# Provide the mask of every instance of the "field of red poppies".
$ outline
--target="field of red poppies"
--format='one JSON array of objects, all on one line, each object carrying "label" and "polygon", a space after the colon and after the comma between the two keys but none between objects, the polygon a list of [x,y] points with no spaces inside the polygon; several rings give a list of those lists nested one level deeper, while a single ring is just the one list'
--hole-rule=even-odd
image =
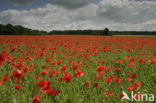
[{"label": "field of red poppies", "polygon": [[[132,99],[135,101],[148,101],[147,102],[152,100],[154,103],[156,95],[156,38],[130,37],[123,37],[101,36],[82,36],[56,35],[51,36],[0,36],[0,103],[122,103],[120,102],[128,103],[132,103]],[[124,96],[123,91],[128,94],[131,100],[130,100],[122,99]],[[144,98],[140,95],[147,94]],[[134,97],[131,99],[132,91]]]}]

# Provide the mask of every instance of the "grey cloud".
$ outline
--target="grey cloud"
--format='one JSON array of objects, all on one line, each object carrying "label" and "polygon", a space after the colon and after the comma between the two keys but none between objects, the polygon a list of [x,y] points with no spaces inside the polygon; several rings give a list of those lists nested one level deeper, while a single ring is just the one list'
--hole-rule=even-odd
[{"label": "grey cloud", "polygon": [[88,0],[54,0],[51,2],[55,5],[63,6],[64,7],[68,9],[73,9],[82,7],[87,5],[91,2]]},{"label": "grey cloud", "polygon": [[102,0],[99,5],[97,11],[98,15],[102,17],[102,18],[106,18],[112,20],[116,22],[123,23],[139,23],[144,22],[150,20],[155,20],[156,14],[156,2],[152,1],[146,1],[138,2],[126,0]]},{"label": "grey cloud", "polygon": [[17,6],[24,5],[28,5],[32,4],[35,0],[9,0],[10,2]]}]

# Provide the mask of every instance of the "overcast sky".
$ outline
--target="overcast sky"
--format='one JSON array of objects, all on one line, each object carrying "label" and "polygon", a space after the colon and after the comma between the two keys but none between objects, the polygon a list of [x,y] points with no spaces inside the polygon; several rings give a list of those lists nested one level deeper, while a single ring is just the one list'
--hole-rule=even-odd
[{"label": "overcast sky", "polygon": [[60,30],[75,29],[102,29],[106,27],[107,27],[112,30],[141,30],[145,31],[146,30],[151,31],[156,30],[156,0],[0,0],[0,24],[5,24],[9,23],[17,25],[22,25],[29,28],[35,29],[46,30],[46,31],[57,30],[62,29]]}]

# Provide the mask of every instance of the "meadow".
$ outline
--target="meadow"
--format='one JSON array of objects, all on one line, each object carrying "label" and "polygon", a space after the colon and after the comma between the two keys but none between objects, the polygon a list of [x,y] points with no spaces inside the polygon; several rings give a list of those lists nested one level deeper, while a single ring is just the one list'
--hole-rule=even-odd
[{"label": "meadow", "polygon": [[[156,37],[147,38],[145,37],[130,37],[98,36],[94,36],[55,35],[51,36],[0,36],[0,103],[130,103],[134,103],[138,101],[144,103],[156,103]],[[121,98],[124,97],[123,90],[129,96],[131,100],[123,99]],[[132,101],[131,96],[132,90],[134,94],[134,101]],[[140,94],[148,94],[143,98]],[[151,96],[155,96],[154,98]]]}]

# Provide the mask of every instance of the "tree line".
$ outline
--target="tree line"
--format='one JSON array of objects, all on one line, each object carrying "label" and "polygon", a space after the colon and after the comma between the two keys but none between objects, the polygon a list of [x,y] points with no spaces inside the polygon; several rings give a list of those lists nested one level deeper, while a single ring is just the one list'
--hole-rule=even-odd
[{"label": "tree line", "polygon": [[7,25],[0,24],[0,35],[55,35],[53,34],[62,35],[109,35],[107,36],[112,35],[156,35],[156,31],[111,31],[107,28],[105,28],[102,30],[94,30],[90,29],[86,30],[53,30],[49,32],[48,32],[41,30],[34,30],[24,27],[20,25],[5,24]]},{"label": "tree line", "polygon": [[109,33],[109,29],[107,28],[103,29],[105,30],[90,30],[92,29],[86,30],[54,30],[49,32],[48,34],[51,34],[49,35],[54,34],[60,34],[65,35],[63,34],[74,35],[72,34],[77,35],[81,35],[79,34],[86,35],[112,35]]},{"label": "tree line", "polygon": [[0,35],[40,35],[47,34],[47,32],[46,31],[34,30],[24,27],[20,25],[19,25],[5,24],[7,25],[0,24]]}]

